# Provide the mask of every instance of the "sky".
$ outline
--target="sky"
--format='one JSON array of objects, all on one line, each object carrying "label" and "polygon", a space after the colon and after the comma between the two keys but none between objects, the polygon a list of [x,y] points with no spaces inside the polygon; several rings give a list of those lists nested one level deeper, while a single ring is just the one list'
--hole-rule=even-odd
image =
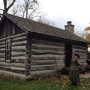
[{"label": "sky", "polygon": [[40,3],[42,7],[44,12],[46,12],[47,16],[47,18],[53,21],[57,27],[62,28],[64,28],[64,25],[68,24],[67,23],[67,21],[72,21],[72,24],[75,25],[75,29],[77,30],[81,30],[84,31],[85,27],[89,26],[90,18],[90,0],[38,0]]},{"label": "sky", "polygon": [[[75,25],[75,30],[82,31],[84,31],[85,27],[90,26],[89,21],[90,23],[90,0],[38,0],[38,3],[39,1],[42,8],[43,12],[47,13],[46,14],[47,19],[53,21],[55,24],[55,26],[60,28],[64,29],[64,25],[68,24],[67,23],[67,21],[72,21],[72,24]],[[2,6],[1,0],[0,1],[0,2]],[[23,0],[18,0],[21,1]],[[0,7],[2,7],[1,5]]]}]

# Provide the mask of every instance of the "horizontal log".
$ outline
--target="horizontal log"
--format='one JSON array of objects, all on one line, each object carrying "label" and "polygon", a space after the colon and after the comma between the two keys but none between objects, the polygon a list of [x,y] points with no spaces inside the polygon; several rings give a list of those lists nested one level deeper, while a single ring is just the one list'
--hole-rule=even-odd
[{"label": "horizontal log", "polygon": [[38,68],[34,67],[32,67],[31,66],[30,71],[34,71],[45,70],[54,70],[55,68],[55,66],[49,66],[45,67],[36,67]]},{"label": "horizontal log", "polygon": [[8,68],[15,70],[25,70],[25,68],[17,67],[5,67]]},{"label": "horizontal log", "polygon": [[23,67],[15,67],[9,66],[11,67],[7,66],[0,66],[1,67],[8,69],[19,70],[25,70],[25,68]]},{"label": "horizontal log", "polygon": [[77,46],[73,45],[72,48],[81,49],[87,49],[87,47],[81,46]]},{"label": "horizontal log", "polygon": [[25,41],[27,40],[27,38],[23,38],[19,40],[15,40],[13,41],[12,39],[12,43],[16,42]]},{"label": "horizontal log", "polygon": [[32,55],[32,57],[57,57],[55,58],[60,57],[61,58],[65,56],[63,55],[56,55],[47,54],[43,55]]},{"label": "horizontal log", "polygon": [[80,55],[80,58],[87,58],[87,55]]},{"label": "horizontal log", "polygon": [[32,54],[40,54],[38,55],[43,54],[49,54],[60,55],[61,54],[62,55],[66,52],[62,51],[58,51],[50,50],[41,50],[31,49]]},{"label": "horizontal log", "polygon": [[64,60],[56,60],[55,63],[58,64],[64,64]]},{"label": "horizontal log", "polygon": [[5,51],[5,48],[1,48],[0,51]]},{"label": "horizontal log", "polygon": [[5,38],[1,38],[0,41],[1,42],[5,42],[6,39]]},{"label": "horizontal log", "polygon": [[0,45],[0,49],[3,48],[5,48],[5,45]]},{"label": "horizontal log", "polygon": [[58,48],[62,47],[60,48],[65,47],[63,45],[61,46],[54,45],[54,47],[52,44],[50,45],[49,46],[47,42],[46,46],[43,42],[43,44],[38,44],[32,43],[32,46],[44,47],[50,47],[54,48]]},{"label": "horizontal log", "polygon": [[87,53],[77,53],[82,56],[87,56]]},{"label": "horizontal log", "polygon": [[24,55],[25,57],[26,53],[27,52],[11,52],[11,55],[14,56],[14,55],[17,56],[23,56]]},{"label": "horizontal log", "polygon": [[20,59],[11,59],[11,63],[25,63],[25,60],[27,59],[22,59],[18,58]]},{"label": "horizontal log", "polygon": [[46,48],[44,47],[51,48],[56,48],[54,49],[58,48],[56,49],[62,49],[63,48],[64,50],[64,46],[57,46],[47,45],[49,44],[46,45],[42,44],[44,45],[40,44],[33,44],[32,42],[32,47],[37,47],[37,48],[41,47]]},{"label": "horizontal log", "polygon": [[11,57],[11,60],[15,59],[17,60],[21,59],[19,60],[23,59],[22,60],[27,58],[24,56],[18,56],[16,57]]},{"label": "horizontal log", "polygon": [[19,37],[12,39],[12,42],[24,40],[26,39],[26,36],[22,36],[24,37]]},{"label": "horizontal log", "polygon": [[20,55],[17,54],[15,55],[10,56],[12,57],[16,57],[21,56],[19,57],[25,56],[26,58],[26,54],[18,54]]},{"label": "horizontal log", "polygon": [[31,65],[48,65],[52,64],[59,65],[64,65],[64,60],[32,60],[31,63]]},{"label": "horizontal log", "polygon": [[41,57],[31,57],[32,60],[64,60],[64,58],[56,57],[58,58],[54,57],[43,57],[45,58]]},{"label": "horizontal log", "polygon": [[0,58],[0,62],[6,61],[5,60],[5,58]]},{"label": "horizontal log", "polygon": [[4,62],[0,62],[0,66],[7,66],[20,67],[25,67],[25,64],[23,63],[10,63]]},{"label": "horizontal log", "polygon": [[80,60],[85,61],[88,60],[86,59],[88,58],[84,59],[79,58],[78,62],[79,61],[82,61]]},{"label": "horizontal log", "polygon": [[56,72],[56,70],[42,70],[40,71],[30,71],[30,75],[34,75],[45,74]]},{"label": "horizontal log", "polygon": [[25,49],[26,49],[26,46],[17,46],[13,47],[12,45],[12,50],[15,49],[20,49],[18,50],[22,49],[20,50]]},{"label": "horizontal log", "polygon": [[0,70],[0,76],[3,72],[4,75],[13,75],[15,77],[16,76],[20,77],[25,78],[25,74],[21,74],[13,72],[8,71]]},{"label": "horizontal log", "polygon": [[22,49],[24,48],[20,49],[13,49],[12,47],[12,52],[26,52],[26,49]]},{"label": "horizontal log", "polygon": [[1,42],[0,41],[0,45],[5,45],[5,41]]},{"label": "horizontal log", "polygon": [[0,39],[0,43],[2,41],[6,41],[4,40],[11,38],[15,38],[19,37],[26,36],[26,35],[25,31],[24,33],[22,33],[10,36],[3,38]]},{"label": "horizontal log", "polygon": [[5,53],[1,53],[0,51],[0,56],[5,56]]},{"label": "horizontal log", "polygon": [[57,67],[59,68],[56,67],[57,70],[61,70],[66,67],[64,66],[66,65],[61,65],[59,66]]},{"label": "horizontal log", "polygon": [[18,42],[14,42],[13,41],[12,46],[26,46],[27,45],[27,41],[26,40],[21,42],[20,41]]},{"label": "horizontal log", "polygon": [[4,60],[5,56],[0,56],[0,60],[1,59],[3,58]]},{"label": "horizontal log", "polygon": [[86,54],[88,52],[84,51],[74,51],[74,53],[82,53]]},{"label": "horizontal log", "polygon": [[65,44],[60,42],[60,43],[55,42],[47,41],[42,40],[32,39],[32,43],[39,44],[47,45],[48,43],[48,45],[57,46],[55,45],[60,46],[65,46]]},{"label": "horizontal log", "polygon": [[79,52],[81,53],[76,53],[80,55],[80,59],[82,57],[87,57],[88,56],[87,53],[83,53]]},{"label": "horizontal log", "polygon": [[5,67],[0,66],[0,69],[3,70],[13,72],[23,74],[25,74],[25,68],[12,67],[7,67],[3,66]]},{"label": "horizontal log", "polygon": [[74,52],[78,52],[82,53],[83,51],[83,53],[88,51],[85,49],[73,49]]},{"label": "horizontal log", "polygon": [[3,49],[1,50],[0,48],[0,53],[5,53],[5,49]]},{"label": "horizontal log", "polygon": [[42,60],[44,61],[40,60],[31,60],[31,65],[44,65],[48,64],[46,65],[50,64],[54,64],[55,62],[55,60]]},{"label": "horizontal log", "polygon": [[55,64],[51,64],[47,65],[31,65],[31,68],[35,67],[33,68],[40,68],[38,67],[42,68],[40,67],[46,67],[55,66]]},{"label": "horizontal log", "polygon": [[33,60],[61,60],[66,56],[64,55],[54,55],[49,54],[45,55],[32,55],[31,58]]},{"label": "horizontal log", "polygon": [[80,56],[81,59],[87,59],[87,56]]},{"label": "horizontal log", "polygon": [[0,55],[0,58],[5,58],[5,55]]},{"label": "horizontal log", "polygon": [[43,47],[40,46],[32,46],[32,49],[41,50],[48,50],[61,51],[65,51],[65,48],[64,47],[58,48],[46,47],[41,46]]},{"label": "horizontal log", "polygon": [[58,66],[59,67],[66,65],[63,63],[58,63],[57,62],[56,67]]},{"label": "horizontal log", "polygon": [[1,56],[0,54],[0,58],[5,58],[5,55]]},{"label": "horizontal log", "polygon": [[38,71],[39,72],[41,70],[54,70],[56,68],[54,67],[43,67],[45,68],[41,67],[43,68],[31,68],[30,71]]},{"label": "horizontal log", "polygon": [[26,35],[25,31],[24,33],[22,33],[10,36],[13,38],[21,37],[26,36]]}]

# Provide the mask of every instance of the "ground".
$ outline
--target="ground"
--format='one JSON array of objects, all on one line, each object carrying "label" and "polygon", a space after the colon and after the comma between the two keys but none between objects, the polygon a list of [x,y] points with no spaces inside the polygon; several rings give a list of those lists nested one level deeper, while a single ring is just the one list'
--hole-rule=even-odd
[{"label": "ground", "polygon": [[2,77],[0,77],[0,90],[90,90],[90,73],[85,73],[87,74],[80,74],[80,82],[81,80],[80,84],[76,85],[78,86],[73,86],[69,80],[68,77],[68,75],[62,75],[58,78],[57,76],[54,76],[46,78],[42,79],[44,78],[39,78],[38,80],[34,80],[26,82],[22,82],[8,79],[6,79]]}]

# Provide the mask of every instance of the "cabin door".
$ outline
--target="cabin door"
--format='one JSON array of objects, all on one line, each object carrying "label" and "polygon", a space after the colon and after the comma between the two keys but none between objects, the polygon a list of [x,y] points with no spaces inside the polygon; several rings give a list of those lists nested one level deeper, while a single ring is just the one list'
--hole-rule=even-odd
[{"label": "cabin door", "polygon": [[66,67],[70,67],[72,55],[72,44],[66,44],[65,47],[65,61]]}]

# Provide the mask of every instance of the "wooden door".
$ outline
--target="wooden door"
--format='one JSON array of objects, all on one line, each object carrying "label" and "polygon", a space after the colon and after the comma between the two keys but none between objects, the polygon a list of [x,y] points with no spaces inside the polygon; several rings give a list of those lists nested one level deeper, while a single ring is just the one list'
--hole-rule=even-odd
[{"label": "wooden door", "polygon": [[65,61],[66,67],[70,67],[72,55],[72,44],[66,44],[65,47]]}]

